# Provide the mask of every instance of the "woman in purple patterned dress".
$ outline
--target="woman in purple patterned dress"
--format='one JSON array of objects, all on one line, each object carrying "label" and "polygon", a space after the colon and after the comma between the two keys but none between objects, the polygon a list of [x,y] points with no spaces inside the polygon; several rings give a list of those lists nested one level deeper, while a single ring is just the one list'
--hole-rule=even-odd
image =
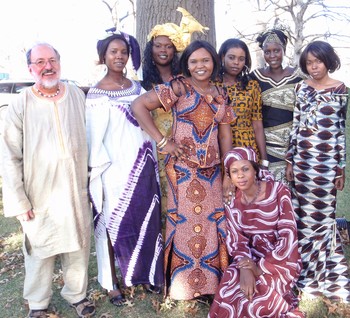
[{"label": "woman in purple patterned dress", "polygon": [[130,53],[130,45],[123,35],[115,34],[98,42],[97,47],[100,62],[107,65],[107,74],[88,92],[86,113],[87,119],[87,132],[89,148],[90,188],[91,201],[93,205],[96,248],[98,267],[98,279],[102,287],[108,290],[111,303],[116,306],[122,306],[125,302],[124,297],[121,292],[116,273],[115,262],[118,266],[125,286],[143,284],[151,291],[159,292],[163,282],[163,246],[161,231],[159,181],[157,170],[157,161],[153,153],[153,141],[139,126],[130,109],[131,102],[141,94],[145,92],[140,83],[126,78],[123,73]]}]

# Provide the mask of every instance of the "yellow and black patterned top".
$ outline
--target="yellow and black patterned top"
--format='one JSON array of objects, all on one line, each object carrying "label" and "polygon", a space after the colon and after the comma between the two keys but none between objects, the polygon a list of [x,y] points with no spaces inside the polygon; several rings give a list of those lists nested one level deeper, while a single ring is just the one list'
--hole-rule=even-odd
[{"label": "yellow and black patterned top", "polygon": [[231,86],[227,86],[220,82],[214,83],[225,90],[227,94],[228,102],[232,107],[238,119],[231,125],[233,138],[232,143],[233,147],[240,146],[247,147],[249,146],[253,148],[259,157],[260,156],[256,141],[255,135],[252,123],[253,121],[262,120],[262,109],[261,90],[258,82],[254,80],[250,80],[246,88],[241,90],[239,82]]}]

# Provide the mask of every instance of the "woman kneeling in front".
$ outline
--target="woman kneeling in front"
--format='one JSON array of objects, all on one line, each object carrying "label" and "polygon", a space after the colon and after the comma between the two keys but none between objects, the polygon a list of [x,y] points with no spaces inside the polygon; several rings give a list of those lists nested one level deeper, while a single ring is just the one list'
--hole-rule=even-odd
[{"label": "woman kneeling in front", "polygon": [[263,178],[257,162],[257,157],[252,148],[235,147],[224,156],[225,169],[236,189],[235,198],[224,207],[227,219],[227,247],[232,258],[232,262],[224,274],[209,313],[209,318],[220,317],[248,318],[269,317],[304,317],[303,313],[298,310],[298,302],[292,290],[298,278],[301,268],[301,264],[298,246],[296,225],[289,190],[281,183],[273,181],[272,177],[265,175]]}]

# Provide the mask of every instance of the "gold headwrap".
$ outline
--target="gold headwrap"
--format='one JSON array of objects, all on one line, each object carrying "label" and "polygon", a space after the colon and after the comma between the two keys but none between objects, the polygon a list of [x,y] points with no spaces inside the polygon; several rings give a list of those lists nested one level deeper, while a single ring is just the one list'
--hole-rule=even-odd
[{"label": "gold headwrap", "polygon": [[157,25],[152,29],[147,38],[147,42],[158,36],[167,36],[172,42],[175,46],[178,52],[181,52],[190,44],[192,32],[200,32],[204,33],[203,30],[209,30],[209,28],[202,26],[189,12],[179,6],[176,10],[182,13],[182,18],[179,26],[173,23],[166,23],[161,25]]},{"label": "gold headwrap", "polygon": [[272,33],[269,33],[263,43],[263,46],[265,46],[265,44],[271,43],[275,43],[279,44],[283,47],[285,47],[285,46],[280,39],[276,33],[270,32]]}]

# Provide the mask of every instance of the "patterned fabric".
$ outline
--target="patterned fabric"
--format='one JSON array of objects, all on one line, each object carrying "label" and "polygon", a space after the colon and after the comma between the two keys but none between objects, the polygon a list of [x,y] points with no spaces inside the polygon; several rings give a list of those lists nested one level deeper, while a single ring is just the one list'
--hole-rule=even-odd
[{"label": "patterned fabric", "polygon": [[[236,196],[231,205],[225,207],[227,222],[227,245],[229,253],[233,261],[226,270],[216,294],[208,316],[210,318],[249,318],[272,317],[305,317],[297,308],[298,302],[292,290],[297,280],[301,267],[301,263],[298,248],[296,225],[289,191],[281,182],[266,181],[266,199],[247,205],[241,202],[242,194],[241,190],[236,190]],[[256,279],[256,287],[258,292],[253,295],[253,299],[250,303],[240,289],[240,271],[236,268],[236,264],[243,257],[248,257],[253,259],[264,273]]]},{"label": "patterned fabric", "polygon": [[[153,109],[152,113],[155,124],[162,134],[162,135],[167,137],[171,137],[173,119],[173,115],[171,111],[166,111],[162,108],[158,108],[154,110]],[[167,211],[167,195],[168,197],[167,183],[165,165],[165,154],[158,152],[157,155],[159,172],[160,180],[161,204],[162,216],[165,216]]]},{"label": "patterned fabric", "polygon": [[261,90],[257,81],[250,80],[245,90],[239,89],[239,82],[231,86],[227,87],[222,83],[218,82],[214,84],[225,89],[230,103],[237,118],[236,122],[231,124],[233,137],[232,141],[233,143],[233,147],[252,147],[258,156],[259,158],[259,152],[256,141],[255,134],[252,124],[252,121],[262,120]]},{"label": "patterned fabric", "polygon": [[252,161],[257,163],[258,161],[256,155],[256,154],[252,148],[248,147],[236,147],[226,153],[224,157],[224,161],[223,162],[226,169],[227,170],[228,170],[232,163],[236,161],[243,160],[247,160]]},{"label": "patterned fabric", "polygon": [[158,286],[163,285],[163,253],[160,214],[160,201],[156,159],[153,153],[154,146],[150,138],[139,126],[130,109],[131,102],[144,91],[138,82],[133,81],[131,88],[119,91],[108,91],[96,88],[91,88],[87,97],[87,131],[89,146],[89,166],[91,171],[90,184],[90,191],[94,212],[94,223],[98,269],[98,278],[102,287],[110,290],[113,288],[107,241],[107,231],[111,240],[115,254],[125,285],[129,286],[148,283]]},{"label": "patterned fabric", "polygon": [[154,88],[161,102],[166,110],[172,109],[174,115],[173,138],[176,142],[188,146],[187,159],[179,160],[167,156],[165,161],[168,181],[168,211],[166,229],[165,258],[165,271],[168,275],[166,283],[170,286],[169,294],[172,299],[186,300],[207,294],[214,294],[222,274],[222,270],[227,262],[227,255],[224,241],[226,225],[222,199],[222,184],[218,138],[218,124],[229,124],[234,118],[232,110],[226,106],[222,95],[214,99],[202,96],[183,80],[187,90],[187,94],[177,97],[171,88],[171,83],[161,84]]},{"label": "patterned fabric", "polygon": [[270,78],[263,75],[259,69],[252,71],[251,77],[258,81],[262,91],[262,110],[264,133],[265,131],[267,158],[270,163],[269,168],[274,175],[276,181],[281,181],[286,184],[288,183],[285,177],[285,172],[286,164],[284,160],[289,142],[289,137],[293,119],[293,111],[295,100],[294,85],[302,80],[298,71],[293,72],[292,74],[283,78],[277,82]]},{"label": "patterned fabric", "polygon": [[345,124],[346,88],[344,84],[328,89],[316,90],[303,82],[296,87],[297,100],[294,112],[294,118],[290,144],[286,159],[293,164],[293,168],[295,183],[293,203],[297,217],[300,250],[303,264],[303,268],[298,285],[304,292],[315,295],[323,295],[334,300],[350,301],[350,288],[347,263],[343,251],[335,220],[336,196],[337,192],[334,184],[337,170],[345,165]]}]

